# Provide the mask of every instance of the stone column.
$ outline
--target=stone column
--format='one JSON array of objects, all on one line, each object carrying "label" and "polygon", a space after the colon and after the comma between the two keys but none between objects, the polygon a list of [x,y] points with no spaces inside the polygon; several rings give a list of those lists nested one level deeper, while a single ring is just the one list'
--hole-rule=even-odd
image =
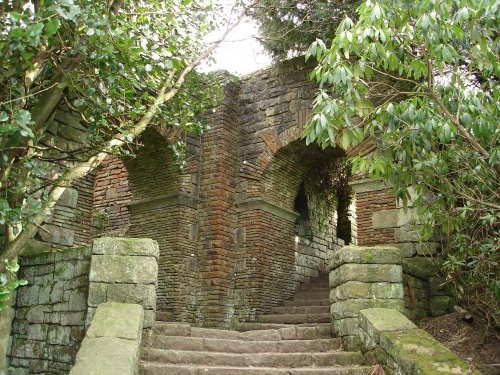
[{"label": "stone column", "polygon": [[159,249],[156,241],[150,239],[130,238],[111,238],[107,237],[94,240],[89,279],[88,311],[86,325],[88,326],[92,320],[98,305],[105,302],[112,302],[138,304],[144,307],[144,329],[151,328],[155,320],[156,304],[156,289],[157,285]]},{"label": "stone column", "polygon": [[385,246],[368,247],[346,246],[333,254],[330,260],[330,272],[329,276],[331,312],[334,333],[343,339],[344,347],[349,350],[360,348],[358,333],[358,314],[360,310],[377,307],[392,308],[403,312],[403,291],[402,278],[401,251],[397,248]]}]

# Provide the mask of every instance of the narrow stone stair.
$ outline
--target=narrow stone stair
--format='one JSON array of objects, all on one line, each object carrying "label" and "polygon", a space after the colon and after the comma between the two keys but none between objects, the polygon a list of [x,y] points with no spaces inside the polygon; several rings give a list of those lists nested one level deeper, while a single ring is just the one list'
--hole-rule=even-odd
[{"label": "narrow stone stair", "polygon": [[156,322],[152,335],[142,348],[140,375],[238,375],[242,374],[259,375],[271,374],[306,375],[366,375],[370,370],[370,366],[363,366],[363,355],[359,352],[348,352],[341,350],[341,340],[332,336],[329,313],[329,298],[328,283],[324,276],[311,282],[303,289],[297,292],[293,300],[286,302],[283,307],[273,307],[270,314],[260,316],[256,322],[240,324],[239,331],[233,331],[192,327],[188,324]]}]

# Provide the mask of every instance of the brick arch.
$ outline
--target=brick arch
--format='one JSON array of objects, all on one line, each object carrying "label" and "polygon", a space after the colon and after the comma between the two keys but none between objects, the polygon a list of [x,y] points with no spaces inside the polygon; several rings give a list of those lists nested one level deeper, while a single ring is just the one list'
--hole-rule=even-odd
[{"label": "brick arch", "polygon": [[143,133],[139,140],[141,147],[136,150],[134,157],[110,157],[103,164],[97,176],[94,198],[94,208],[106,211],[110,220],[109,235],[124,235],[128,237],[152,238],[159,243],[160,251],[157,298],[157,309],[175,319],[183,320],[187,311],[185,290],[197,282],[192,272],[188,272],[185,259],[197,251],[196,243],[189,240],[188,229],[196,220],[195,206],[190,199],[194,189],[191,183],[190,167],[197,162],[197,158],[188,151],[186,167],[181,170],[176,163],[173,152],[169,146],[179,135],[171,136],[162,129],[150,128]]}]

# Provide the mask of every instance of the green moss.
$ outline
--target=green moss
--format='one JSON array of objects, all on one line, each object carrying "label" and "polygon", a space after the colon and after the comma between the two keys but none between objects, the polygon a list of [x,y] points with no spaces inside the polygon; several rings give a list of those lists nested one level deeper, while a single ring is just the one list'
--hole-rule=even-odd
[{"label": "green moss", "polygon": [[[380,344],[393,359],[408,373],[415,374],[436,375],[451,374],[455,375],[464,374],[468,374],[469,368],[468,364],[426,332],[419,329],[418,330],[387,332],[381,334]],[[480,374],[477,370],[473,374]]]}]

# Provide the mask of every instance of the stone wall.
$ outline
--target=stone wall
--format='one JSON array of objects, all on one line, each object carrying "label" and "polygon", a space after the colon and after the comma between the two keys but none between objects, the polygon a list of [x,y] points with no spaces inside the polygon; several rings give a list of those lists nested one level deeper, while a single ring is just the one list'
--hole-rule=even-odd
[{"label": "stone wall", "polygon": [[[71,188],[66,189],[52,211],[52,215],[46,219],[34,239],[49,244],[55,249],[59,249],[89,245],[92,239],[91,230],[91,221],[93,205],[93,190],[95,173],[91,172],[81,179],[75,182]],[[57,109],[48,122],[47,132],[40,142],[41,145],[55,146],[62,150],[71,152],[84,149],[87,139],[87,129],[81,122],[79,114],[71,110],[64,104]],[[58,155],[50,155],[57,158],[69,155],[61,151]],[[60,167],[54,162],[52,170],[57,171]]]},{"label": "stone wall", "polygon": [[96,311],[102,303],[109,302],[137,304],[143,307],[144,329],[151,329],[155,320],[156,304],[156,295],[158,271],[158,261],[159,251],[157,242],[149,239],[129,238],[98,238],[93,242],[89,281],[88,310],[86,321],[88,326],[92,320]]},{"label": "stone wall", "polygon": [[9,358],[15,374],[35,374],[39,373],[48,374],[67,374],[74,362],[75,356],[85,333],[85,321],[87,310],[87,303],[91,247],[85,247],[22,257],[20,263],[21,267],[19,277],[27,280],[29,284],[18,289],[13,305],[15,311],[12,326],[12,340]]},{"label": "stone wall", "polygon": [[434,374],[447,375],[480,375],[479,371],[473,369],[464,361],[424,330],[419,329],[400,312],[394,309],[380,308],[371,308],[360,311],[358,321],[359,328],[358,333],[362,341],[365,358],[369,356],[375,359],[375,362],[384,366],[384,372],[388,374],[409,375]]},{"label": "stone wall", "polygon": [[421,242],[418,231],[419,219],[410,199],[407,211],[398,203],[390,185],[382,181],[358,178],[352,181],[351,185],[355,193],[355,197],[357,224],[357,244],[362,245],[368,245],[385,244],[397,247],[401,250],[402,257],[405,315],[412,319],[417,319],[427,316],[441,315],[451,311],[453,304],[453,294],[449,287],[444,286],[444,279],[440,277],[439,266],[439,254],[441,246],[437,233],[428,242]]},{"label": "stone wall", "polygon": [[350,350],[358,348],[360,344],[359,339],[359,332],[358,315],[360,310],[375,307],[393,308],[403,312],[403,294],[401,258],[401,251],[396,248],[379,246],[371,247],[346,246],[334,253],[330,260],[331,270],[329,276],[332,322],[334,333],[343,339],[344,347]]}]

